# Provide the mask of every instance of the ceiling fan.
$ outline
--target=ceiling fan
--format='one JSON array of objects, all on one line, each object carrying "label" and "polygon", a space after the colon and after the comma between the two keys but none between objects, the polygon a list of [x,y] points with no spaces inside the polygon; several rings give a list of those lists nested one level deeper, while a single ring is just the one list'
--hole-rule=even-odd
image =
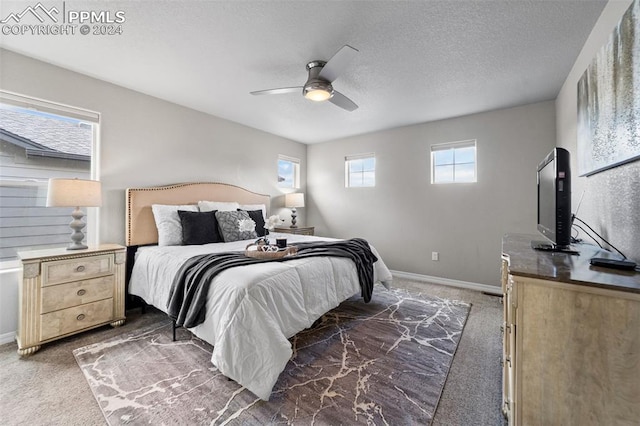
[{"label": "ceiling fan", "polygon": [[358,50],[346,44],[339,50],[327,61],[316,60],[309,62],[306,66],[308,73],[308,78],[304,86],[300,86],[270,89],[250,92],[253,95],[268,95],[292,93],[302,91],[303,96],[308,99],[317,102],[324,101],[328,101],[348,111],[353,111],[358,108],[358,105],[341,93],[333,89],[332,83],[343,73],[348,65],[354,58],[358,52]]}]

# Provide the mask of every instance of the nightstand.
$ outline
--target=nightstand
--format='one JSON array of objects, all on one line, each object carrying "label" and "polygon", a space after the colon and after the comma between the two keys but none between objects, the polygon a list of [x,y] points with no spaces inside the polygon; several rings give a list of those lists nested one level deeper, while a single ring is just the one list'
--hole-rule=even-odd
[{"label": "nightstand", "polygon": [[281,227],[275,227],[274,232],[286,233],[293,234],[304,235],[308,235],[313,236],[314,234],[314,227],[301,227],[293,228],[285,227],[279,228]]},{"label": "nightstand", "polygon": [[23,272],[19,290],[19,327],[17,332],[18,354],[29,355],[40,349],[41,344],[107,324],[114,326],[123,325],[125,318],[125,267],[126,251],[124,247],[114,244],[105,244],[82,250],[69,250],[61,248],[18,252],[23,268]]}]

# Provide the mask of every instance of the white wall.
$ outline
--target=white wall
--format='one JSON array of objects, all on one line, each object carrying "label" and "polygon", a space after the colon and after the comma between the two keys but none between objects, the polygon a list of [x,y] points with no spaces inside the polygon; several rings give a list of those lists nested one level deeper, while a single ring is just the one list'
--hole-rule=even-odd
[{"label": "white wall", "polygon": [[[499,286],[500,272],[501,237],[508,232],[536,232],[536,168],[538,163],[555,145],[555,110],[553,100],[535,104],[389,130],[309,146],[307,184],[309,196],[307,218],[310,225],[314,225],[318,234],[339,237],[361,236],[368,239],[379,251],[391,269],[407,272],[495,286]],[[477,138],[478,182],[473,184],[430,185],[430,145]],[[376,152],[376,188],[344,188],[344,159],[346,155]],[[440,261],[431,261],[431,251],[440,252]]]},{"label": "white wall", "polygon": [[[288,218],[289,210],[280,210],[284,203],[282,192],[277,187],[277,156],[281,154],[301,159],[302,171],[306,168],[306,145],[276,136],[193,110],[61,68],[0,48],[0,87],[9,91],[96,111],[101,113],[101,127],[99,175],[103,185],[103,206],[100,210],[100,242],[125,243],[125,189],[129,187],[159,185],[191,181],[226,182],[272,196],[272,211]],[[2,290],[0,302],[0,337],[16,329],[17,283],[16,274],[4,273],[2,277]],[[306,176],[303,171],[301,178],[301,191],[305,191]],[[300,223],[305,224],[305,209],[300,209]]]},{"label": "white wall", "polygon": [[[603,47],[622,16],[633,0],[615,0],[608,3],[601,14],[565,82],[556,100],[557,122],[557,137],[558,145],[569,150],[572,155],[572,170],[576,172],[572,181],[572,201],[574,212],[580,199],[584,195],[577,216],[584,220],[598,232],[631,259],[640,263],[640,161],[627,164],[587,177],[577,177],[577,83],[596,53]],[[588,242],[593,242],[587,237],[581,235]]]}]

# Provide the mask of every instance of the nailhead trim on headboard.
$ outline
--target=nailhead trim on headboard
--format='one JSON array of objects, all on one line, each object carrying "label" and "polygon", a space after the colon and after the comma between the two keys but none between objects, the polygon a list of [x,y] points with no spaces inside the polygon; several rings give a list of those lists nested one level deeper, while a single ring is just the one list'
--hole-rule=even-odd
[{"label": "nailhead trim on headboard", "polygon": [[[165,196],[159,201],[154,202],[152,198],[143,205],[135,206],[135,194],[145,192],[157,192],[160,196],[165,191],[169,191],[183,188],[187,194],[191,188],[203,187],[203,190],[207,190],[206,196],[200,194],[200,200],[219,201],[237,201],[241,204],[265,204],[269,210],[270,196],[265,194],[260,194],[235,185],[216,182],[193,182],[191,183],[182,183],[163,186],[138,188],[127,188],[126,193],[126,245],[129,246],[157,243],[157,235],[154,242],[152,236],[142,241],[134,240],[134,235],[133,231],[137,221],[144,221],[146,218],[134,218],[132,215],[134,211],[134,207],[138,209],[156,204],[186,204],[178,196],[175,202],[173,202]],[[217,193],[220,188],[225,195],[218,199]],[[193,202],[200,201],[196,198]],[[231,197],[236,199],[228,199]],[[155,221],[153,225],[155,228]]]}]

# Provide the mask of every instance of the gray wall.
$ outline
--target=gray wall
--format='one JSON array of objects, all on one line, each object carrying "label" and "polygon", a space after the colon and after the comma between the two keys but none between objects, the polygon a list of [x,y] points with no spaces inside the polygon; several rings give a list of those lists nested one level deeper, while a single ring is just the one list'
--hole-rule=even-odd
[{"label": "gray wall", "polygon": [[[631,259],[640,263],[640,161],[627,164],[587,177],[577,177],[573,179],[572,203],[575,210],[581,197],[582,201],[577,215]],[[632,2],[631,0],[609,1],[595,26],[566,81],[556,101],[557,119],[557,144],[567,149],[572,153],[572,168],[577,171],[577,84],[588,65],[607,40],[622,16]],[[581,238],[588,242],[593,242],[582,233]]]},{"label": "gray wall", "polygon": [[[390,268],[394,270],[475,283],[498,286],[502,235],[508,232],[536,232],[536,165],[555,145],[555,110],[553,101],[535,104],[389,130],[309,146],[307,185],[309,194],[307,218],[309,223],[316,226],[317,234],[339,237],[361,236],[368,239],[379,251]],[[478,182],[473,184],[430,185],[430,144],[477,139]],[[376,152],[376,188],[344,188],[344,158],[349,154]],[[431,251],[440,252],[440,261],[431,261]]]},{"label": "gray wall", "polygon": [[[124,243],[125,231],[125,189],[129,187],[157,185],[191,181],[219,181],[238,185],[254,191],[272,196],[272,212],[278,213],[284,203],[282,191],[277,188],[277,155],[282,154],[301,159],[301,191],[305,191],[306,145],[276,136],[193,110],[39,61],[0,48],[0,87],[5,90],[91,110],[101,113],[101,132],[99,155],[99,175],[103,185],[103,205],[100,209],[100,242]],[[2,285],[0,289],[0,339],[17,328],[17,275],[15,271],[2,271]],[[305,224],[305,209],[300,209],[300,223]],[[280,216],[289,218],[289,210],[283,210]]]},{"label": "gray wall", "polygon": [[[100,241],[105,242],[124,243],[124,190],[129,187],[157,185],[191,181],[220,181],[238,185],[254,191],[274,196],[274,208],[283,206],[282,193],[277,187],[277,155],[282,154],[301,159],[302,171],[306,167],[306,145],[289,140],[114,85],[5,50],[0,50],[1,75],[0,86],[6,90],[87,109],[101,113],[101,127],[99,175],[103,185],[103,206],[100,211]],[[305,176],[304,171],[301,177],[301,191],[305,189]],[[305,212],[300,210],[302,223]]]}]

